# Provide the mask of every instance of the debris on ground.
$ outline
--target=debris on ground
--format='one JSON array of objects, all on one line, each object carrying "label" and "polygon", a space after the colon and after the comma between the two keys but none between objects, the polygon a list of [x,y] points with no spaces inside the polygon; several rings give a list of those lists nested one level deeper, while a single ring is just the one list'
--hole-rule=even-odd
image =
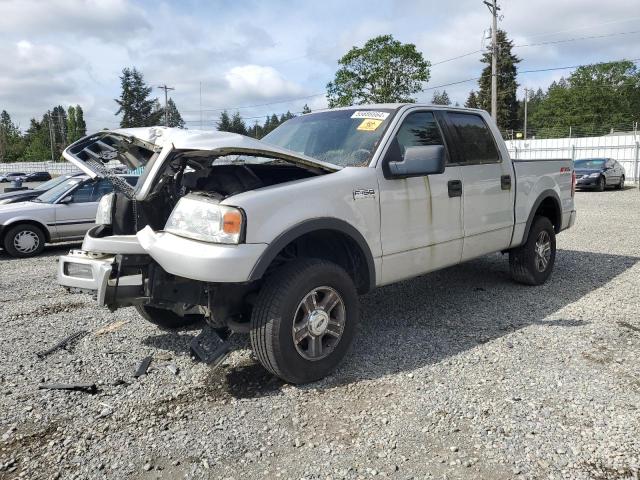
[{"label": "debris on ground", "polygon": [[118,330],[128,323],[129,323],[129,320],[118,320],[98,329],[98,330],[94,331],[94,335],[97,336],[105,334],[114,332]]},{"label": "debris on ground", "polygon": [[36,353],[37,357],[41,359],[60,349],[66,349],[82,338],[87,335],[88,331],[85,330],[81,330],[63,339],[48,349]]},{"label": "debris on ground", "polygon": [[142,375],[146,375],[147,371],[152,360],[152,356],[147,356],[141,361],[134,375],[135,378],[138,378],[142,376]]},{"label": "debris on ground", "polygon": [[75,383],[71,384],[53,383],[43,383],[38,386],[39,389],[52,390],[62,390],[79,391],[87,393],[93,394],[97,393],[98,389],[95,383]]}]

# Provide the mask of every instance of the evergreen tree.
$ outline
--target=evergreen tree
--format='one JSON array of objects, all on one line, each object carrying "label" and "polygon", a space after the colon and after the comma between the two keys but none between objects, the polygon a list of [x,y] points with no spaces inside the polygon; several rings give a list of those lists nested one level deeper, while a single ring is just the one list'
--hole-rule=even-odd
[{"label": "evergreen tree", "polygon": [[[500,128],[505,130],[518,128],[518,103],[516,94],[518,85],[516,80],[517,72],[517,64],[521,60],[512,53],[513,43],[507,37],[506,33],[502,30],[497,30],[497,37],[498,48],[497,65],[497,123]],[[480,108],[491,111],[491,70],[492,56],[489,52],[484,54],[481,62],[485,64],[479,83],[479,90],[477,95]]]},{"label": "evergreen tree", "polygon": [[246,126],[239,112],[237,110],[231,118],[231,127],[229,131],[246,136],[247,132]]},{"label": "evergreen tree", "polygon": [[67,113],[63,106],[59,105],[54,107],[51,113],[54,144],[57,151],[62,152],[67,144]]},{"label": "evergreen tree", "polygon": [[0,114],[0,162],[13,162],[18,161],[21,159],[24,148],[24,142],[18,127],[13,122],[9,114],[5,109]]},{"label": "evergreen tree", "polygon": [[77,134],[76,112],[75,107],[71,105],[68,107],[67,116],[67,134],[66,141],[68,145],[74,142],[78,139]]},{"label": "evergreen tree", "polygon": [[51,134],[49,124],[49,112],[44,114],[41,123],[32,118],[30,122],[30,126],[26,133],[25,139],[26,147],[24,153],[24,159],[27,161],[41,161],[50,160],[52,156],[51,151]]},{"label": "evergreen tree", "polygon": [[75,111],[76,117],[76,126],[77,132],[76,130],[77,139],[81,138],[87,135],[86,130],[86,123],[84,119],[83,109],[80,105],[76,105]]},{"label": "evergreen tree", "polygon": [[230,132],[231,130],[231,120],[227,111],[225,109],[220,115],[217,126],[217,130],[220,131]]},{"label": "evergreen tree", "polygon": [[470,108],[480,108],[477,97],[476,92],[472,90],[469,94],[469,95],[465,103],[465,107]]},{"label": "evergreen tree", "polygon": [[311,110],[307,104],[305,104],[302,110],[302,114],[306,114],[311,113]]},{"label": "evergreen tree", "polygon": [[119,106],[116,116],[122,114],[122,118],[119,125],[124,128],[150,126],[158,124],[162,113],[159,103],[156,98],[149,98],[152,91],[152,87],[147,86],[141,73],[135,67],[131,69],[125,67],[120,78],[122,91],[120,98],[114,100]]},{"label": "evergreen tree", "polygon": [[445,106],[451,105],[451,101],[445,89],[441,94],[438,90],[436,90],[433,95],[432,102],[430,103],[437,105],[447,105]]},{"label": "evergreen tree", "polygon": [[174,102],[170,97],[167,102],[168,122],[168,126],[170,127],[185,128],[185,123]]}]

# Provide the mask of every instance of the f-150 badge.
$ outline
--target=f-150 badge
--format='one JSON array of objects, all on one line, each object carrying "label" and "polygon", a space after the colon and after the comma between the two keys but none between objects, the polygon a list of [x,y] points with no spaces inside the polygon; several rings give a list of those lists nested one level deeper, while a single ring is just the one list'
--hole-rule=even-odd
[{"label": "f-150 badge", "polygon": [[370,198],[375,198],[375,190],[373,189],[357,189],[353,191],[353,196],[354,200]]}]

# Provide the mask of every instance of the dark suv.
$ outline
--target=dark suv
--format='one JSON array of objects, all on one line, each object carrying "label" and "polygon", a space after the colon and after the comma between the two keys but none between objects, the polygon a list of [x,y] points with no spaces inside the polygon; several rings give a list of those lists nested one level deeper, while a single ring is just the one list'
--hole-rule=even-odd
[{"label": "dark suv", "polygon": [[617,189],[623,189],[625,180],[625,171],[623,166],[617,160],[610,158],[589,158],[583,159],[575,160],[574,167],[576,178],[576,188],[590,188],[598,191],[602,191],[607,187],[614,187]]}]

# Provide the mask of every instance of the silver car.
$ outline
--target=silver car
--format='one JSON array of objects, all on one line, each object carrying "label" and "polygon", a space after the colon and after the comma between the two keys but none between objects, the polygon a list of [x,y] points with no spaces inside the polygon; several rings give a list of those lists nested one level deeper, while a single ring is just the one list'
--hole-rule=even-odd
[{"label": "silver car", "polygon": [[[8,254],[15,257],[27,257],[37,255],[43,250],[45,243],[52,243],[82,239],[87,231],[95,225],[95,218],[99,200],[103,195],[113,192],[113,185],[109,179],[94,180],[85,175],[70,178],[29,201],[5,205],[0,205],[0,243]],[[122,178],[132,185],[137,183],[138,176],[124,175]]]}]

